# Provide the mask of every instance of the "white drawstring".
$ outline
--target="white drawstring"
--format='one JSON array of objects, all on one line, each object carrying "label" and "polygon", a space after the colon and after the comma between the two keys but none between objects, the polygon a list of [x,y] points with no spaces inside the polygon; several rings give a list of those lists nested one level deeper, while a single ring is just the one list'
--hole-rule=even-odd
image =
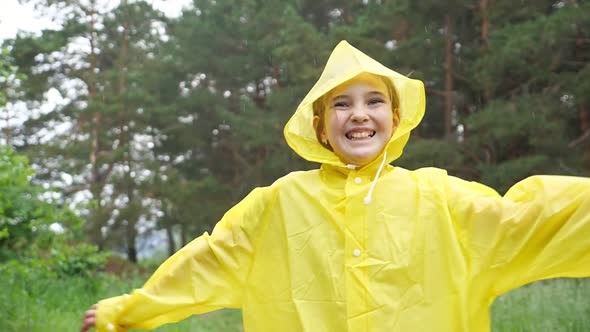
[{"label": "white drawstring", "polygon": [[383,158],[378,170],[367,195],[364,199],[364,203],[367,205],[371,204],[372,198],[372,194],[377,181],[384,166],[386,161],[387,155],[385,151],[383,157]]}]

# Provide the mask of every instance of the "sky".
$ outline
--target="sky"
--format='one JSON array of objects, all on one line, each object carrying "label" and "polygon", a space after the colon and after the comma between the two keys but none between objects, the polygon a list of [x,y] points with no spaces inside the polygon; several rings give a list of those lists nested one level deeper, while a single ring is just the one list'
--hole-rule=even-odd
[{"label": "sky", "polygon": [[[56,29],[60,26],[48,18],[42,16],[31,4],[23,5],[19,4],[18,0],[0,0],[0,41],[9,38],[14,38],[19,30],[27,31],[37,33],[44,29]],[[178,16],[182,8],[192,1],[188,0],[147,0],[156,8],[162,11],[169,16]],[[105,3],[120,3],[116,0],[101,0]]]}]

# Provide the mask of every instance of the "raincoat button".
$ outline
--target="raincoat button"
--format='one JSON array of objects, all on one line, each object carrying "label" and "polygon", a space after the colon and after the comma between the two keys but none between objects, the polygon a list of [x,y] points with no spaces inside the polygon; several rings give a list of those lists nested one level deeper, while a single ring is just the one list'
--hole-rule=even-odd
[{"label": "raincoat button", "polygon": [[355,257],[359,257],[361,255],[361,251],[359,249],[355,249],[353,252],[353,254]]},{"label": "raincoat button", "polygon": [[356,177],[354,180],[356,184],[360,184],[362,181],[363,180],[359,177]]},{"label": "raincoat button", "polygon": [[110,331],[114,331],[115,329],[113,324],[112,323],[108,323],[106,326],[106,329]]}]

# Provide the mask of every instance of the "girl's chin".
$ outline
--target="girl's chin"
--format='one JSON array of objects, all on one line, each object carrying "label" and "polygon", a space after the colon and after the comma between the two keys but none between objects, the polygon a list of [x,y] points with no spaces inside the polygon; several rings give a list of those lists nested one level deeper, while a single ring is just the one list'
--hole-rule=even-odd
[{"label": "girl's chin", "polygon": [[372,151],[371,152],[363,153],[351,153],[341,156],[340,157],[340,158],[343,162],[347,164],[351,164],[359,166],[364,166],[370,163],[378,157],[379,153],[376,153]]}]

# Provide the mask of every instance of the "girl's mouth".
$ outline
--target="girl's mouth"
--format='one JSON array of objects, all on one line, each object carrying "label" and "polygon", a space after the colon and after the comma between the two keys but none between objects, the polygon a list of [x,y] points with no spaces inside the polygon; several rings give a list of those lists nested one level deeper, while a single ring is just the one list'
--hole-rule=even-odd
[{"label": "girl's mouth", "polygon": [[346,137],[350,140],[359,140],[368,138],[373,137],[376,133],[376,131],[370,130],[372,131],[368,131],[364,130],[366,131],[352,131],[345,134]]}]

